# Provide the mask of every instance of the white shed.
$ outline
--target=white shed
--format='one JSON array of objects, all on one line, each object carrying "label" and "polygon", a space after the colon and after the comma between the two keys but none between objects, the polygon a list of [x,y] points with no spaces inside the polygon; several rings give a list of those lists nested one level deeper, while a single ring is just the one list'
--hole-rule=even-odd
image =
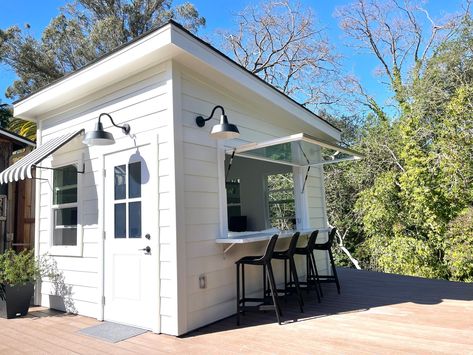
[{"label": "white shed", "polygon": [[[35,248],[37,255],[48,254],[55,260],[60,278],[42,281],[36,290],[36,302],[44,306],[149,329],[155,332],[179,335],[235,313],[235,261],[242,256],[261,252],[275,227],[304,230],[327,227],[323,180],[323,164],[358,157],[357,153],[337,146],[341,133],[330,124],[298,104],[174,22],[154,30],[14,104],[14,116],[37,122],[37,149],[8,169],[0,174],[0,182],[36,177],[36,215]],[[215,140],[208,134],[217,122],[221,110],[202,128],[196,124],[196,116],[208,117],[216,105],[223,108],[230,122],[238,127],[241,136],[233,139]],[[83,144],[84,132],[92,131],[101,113],[101,121],[107,131],[115,135],[115,144],[94,146]],[[254,272],[247,276],[250,291],[259,291],[261,274]],[[113,126],[109,116],[119,126],[127,124],[132,128],[128,136]],[[273,186],[278,177],[290,182],[288,186]],[[318,261],[320,270],[327,266],[322,255]],[[277,267],[276,274],[281,277],[282,269]]]}]

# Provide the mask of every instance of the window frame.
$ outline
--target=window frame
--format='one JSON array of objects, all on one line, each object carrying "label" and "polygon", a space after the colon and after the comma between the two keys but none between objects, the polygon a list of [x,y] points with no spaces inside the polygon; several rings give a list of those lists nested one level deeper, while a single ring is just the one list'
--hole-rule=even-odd
[{"label": "window frame", "polygon": [[[49,249],[49,254],[57,256],[83,256],[83,236],[82,213],[83,210],[82,191],[83,178],[81,173],[77,173],[77,201],[72,203],[55,204],[54,201],[55,190],[54,183],[54,170],[50,170],[49,180],[50,182],[50,206],[49,210],[50,218]],[[55,211],[66,208],[73,208],[77,208],[76,241],[76,245],[54,245],[54,229],[74,229],[74,227],[70,227],[63,225],[57,228],[55,224]],[[83,165],[83,157],[79,159],[71,160],[59,159],[55,158],[51,165],[51,169],[59,169],[68,166],[74,166],[79,171]]]},{"label": "window frame", "polygon": [[[225,161],[227,156],[231,156],[231,152],[234,147],[226,146],[223,141],[217,141],[217,165],[218,179],[219,211],[219,230],[220,238],[229,238],[228,220],[227,209],[226,172]],[[310,222],[309,224],[308,208],[308,200],[307,189],[302,190],[303,183],[307,168],[292,166],[292,170],[294,182],[294,196],[295,204],[296,226],[299,229],[309,228]],[[263,174],[262,184],[264,184],[265,179]],[[267,214],[266,208],[265,210],[264,214]],[[264,219],[268,220],[267,215]]]}]

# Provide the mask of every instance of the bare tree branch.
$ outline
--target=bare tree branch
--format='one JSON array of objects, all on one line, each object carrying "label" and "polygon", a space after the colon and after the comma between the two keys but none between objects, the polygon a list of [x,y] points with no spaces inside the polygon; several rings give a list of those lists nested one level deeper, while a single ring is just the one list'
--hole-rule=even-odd
[{"label": "bare tree branch", "polygon": [[[436,21],[431,17],[427,10],[423,8],[421,0],[357,0],[349,5],[337,8],[336,13],[341,27],[349,40],[349,45],[366,50],[374,55],[382,67],[384,74],[388,79],[388,86],[394,93],[397,103],[401,108],[407,101],[408,73],[414,70],[413,75],[415,81],[419,77],[432,50],[451,36],[467,12],[471,0],[467,0],[467,7],[462,14],[443,18]],[[366,104],[370,106],[371,95],[360,95],[366,99],[370,98]]]},{"label": "bare tree branch", "polygon": [[222,33],[223,42],[222,46],[233,54],[233,58],[239,63],[297,101],[313,109],[339,100],[339,93],[334,88],[334,84],[341,79],[340,73],[339,56],[334,53],[332,48],[323,33],[323,29],[316,26],[313,14],[310,8],[303,8],[299,3],[289,0],[274,0],[246,8],[238,15],[238,29],[237,34],[226,32]]}]

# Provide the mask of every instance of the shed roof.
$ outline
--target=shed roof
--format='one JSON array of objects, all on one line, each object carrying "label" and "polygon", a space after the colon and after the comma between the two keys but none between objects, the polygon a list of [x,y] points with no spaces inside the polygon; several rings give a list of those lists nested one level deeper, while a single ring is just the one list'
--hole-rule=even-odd
[{"label": "shed roof", "polygon": [[38,90],[18,100],[13,103],[15,106],[42,92],[46,89],[59,83],[74,75],[78,74],[92,66],[101,62],[115,54],[148,36],[159,31],[167,26],[174,26],[178,28],[194,40],[206,46],[207,48],[216,53],[230,63],[239,67],[243,71],[251,75],[255,79],[274,90],[280,95],[286,99],[290,100],[304,110],[313,115],[315,119],[322,121],[330,126],[340,132],[340,130],[331,123],[318,115],[292,98],[288,96],[272,85],[262,79],[257,75],[253,73],[213,46],[199,37],[195,35],[177,22],[171,19],[163,25],[146,32],[127,43],[121,45],[104,55],[90,62],[81,68],[72,72],[68,73]]},{"label": "shed roof", "polygon": [[34,147],[35,146],[35,142],[34,142],[29,139],[17,134],[17,133],[1,128],[0,129],[0,138],[1,140],[5,140],[11,142],[14,146],[14,150],[25,148],[25,147],[30,146]]},{"label": "shed roof", "polygon": [[272,104],[313,127],[332,139],[339,140],[340,130],[325,120],[252,73],[206,42],[196,36],[177,23],[171,20],[164,25],[148,32],[119,47],[76,71],[70,73],[14,103],[14,112],[15,116],[23,119],[35,121],[46,118],[50,112],[58,108],[83,98],[92,93],[100,91],[104,86],[111,85],[125,79],[161,62],[185,55],[197,64],[206,66],[218,71],[221,75],[245,88],[252,95],[258,95],[266,99]]}]

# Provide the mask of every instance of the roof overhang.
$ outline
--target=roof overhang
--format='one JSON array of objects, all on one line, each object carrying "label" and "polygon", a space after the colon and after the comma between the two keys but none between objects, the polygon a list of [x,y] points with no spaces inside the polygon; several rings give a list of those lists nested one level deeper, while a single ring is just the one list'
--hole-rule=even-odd
[{"label": "roof overhang", "polygon": [[35,147],[36,143],[26,138],[13,132],[0,128],[0,138],[2,138],[11,142],[16,145],[20,148],[24,148],[28,146]]},{"label": "roof overhang", "polygon": [[172,28],[169,24],[145,36],[120,47],[111,53],[91,63],[84,67],[61,78],[35,93],[21,100],[14,103],[14,117],[34,121],[44,118],[45,114],[68,103],[72,103],[101,90],[107,86],[112,85],[169,59],[176,55],[179,49],[171,45],[171,36]]},{"label": "roof overhang", "polygon": [[322,132],[329,139],[340,140],[340,131],[321,118],[299,104],[242,67],[208,44],[176,24],[172,22],[166,25],[138,38],[79,70],[63,77],[37,92],[19,101],[14,104],[14,115],[19,118],[35,121],[46,118],[47,113],[64,106],[68,105],[101,90],[106,86],[110,86],[149,68],[171,59],[186,56],[192,60],[192,68],[209,68],[248,91],[248,95],[255,97],[262,97],[275,107],[286,112],[289,118],[296,118]]},{"label": "roof overhang", "polygon": [[351,149],[315,138],[303,133],[300,133],[259,143],[251,143],[240,146],[236,148],[227,150],[226,153],[232,155],[253,159],[298,167],[318,166],[352,160],[359,160],[365,156]]}]

